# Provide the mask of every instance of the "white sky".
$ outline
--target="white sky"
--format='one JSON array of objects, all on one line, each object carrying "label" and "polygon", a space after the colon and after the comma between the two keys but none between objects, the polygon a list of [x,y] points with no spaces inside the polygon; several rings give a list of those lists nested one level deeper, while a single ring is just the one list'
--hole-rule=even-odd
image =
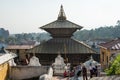
[{"label": "white sky", "polygon": [[57,19],[58,14],[60,9],[60,5],[63,4],[64,10],[68,20],[69,20],[79,25],[84,26],[83,30],[84,29],[92,29],[97,28],[101,26],[105,26],[114,25],[116,24],[117,20],[120,20],[120,0],[0,0],[0,28],[4,28],[8,30],[11,34],[16,33],[22,33],[37,32],[41,32],[41,29],[40,31],[39,27],[44,25]]}]

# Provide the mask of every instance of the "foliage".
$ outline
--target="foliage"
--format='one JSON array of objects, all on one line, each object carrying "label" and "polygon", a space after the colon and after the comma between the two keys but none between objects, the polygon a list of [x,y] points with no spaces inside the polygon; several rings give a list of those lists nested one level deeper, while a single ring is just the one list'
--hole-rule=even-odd
[{"label": "foliage", "polygon": [[5,28],[0,28],[0,37],[2,37],[6,39],[6,37],[7,39],[9,35],[9,31],[4,29]]},{"label": "foliage", "polygon": [[9,31],[4,29],[5,28],[0,28],[0,42],[3,42],[4,44],[5,40],[6,39],[9,37]]},{"label": "foliage", "polygon": [[111,63],[110,67],[104,71],[108,74],[106,75],[120,75],[120,55],[116,56],[116,57]]},{"label": "foliage", "polygon": [[112,39],[120,37],[120,21],[118,20],[116,25],[114,26],[106,26],[94,29],[88,30],[81,30],[74,33],[74,38],[78,39],[79,40],[86,40],[99,39]]},{"label": "foliage", "polygon": [[7,44],[25,44],[33,42],[40,42],[40,43],[49,39],[50,39],[50,37],[48,33],[24,33],[20,34],[16,34],[9,36],[9,37],[6,41]]}]

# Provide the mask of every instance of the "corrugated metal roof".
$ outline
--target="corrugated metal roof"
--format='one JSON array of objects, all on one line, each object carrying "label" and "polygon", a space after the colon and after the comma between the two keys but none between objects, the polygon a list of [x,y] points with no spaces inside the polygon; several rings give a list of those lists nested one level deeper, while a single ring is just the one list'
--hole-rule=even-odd
[{"label": "corrugated metal roof", "polygon": [[100,46],[110,49],[115,50],[120,50],[120,39],[118,38],[119,39],[115,39],[105,43],[101,43]]},{"label": "corrugated metal roof", "polygon": [[33,48],[33,45],[9,45],[5,48],[8,49],[28,49]]},{"label": "corrugated metal roof", "polygon": [[52,22],[41,27],[40,26],[41,29],[54,28],[74,28],[79,29],[83,28],[83,27],[76,24],[70,21],[66,20],[61,20],[63,21],[57,20],[53,22]]},{"label": "corrugated metal roof", "polygon": [[28,53],[41,53],[52,54],[53,53],[58,54],[60,52],[62,54],[69,53],[70,54],[83,53],[81,54],[86,53],[97,53],[95,51],[90,48],[90,47],[79,41],[79,42],[73,39],[67,38],[54,38],[52,39],[51,39],[46,42],[42,43],[39,45],[29,50],[28,49]]}]

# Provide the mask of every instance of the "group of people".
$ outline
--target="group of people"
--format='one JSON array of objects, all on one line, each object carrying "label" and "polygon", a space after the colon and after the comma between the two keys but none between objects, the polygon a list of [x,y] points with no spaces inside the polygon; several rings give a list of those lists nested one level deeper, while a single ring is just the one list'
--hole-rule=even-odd
[{"label": "group of people", "polygon": [[91,77],[96,76],[97,78],[98,74],[98,69],[97,65],[92,65],[91,62],[89,67],[90,73],[90,78],[93,78]]},{"label": "group of people", "polygon": [[89,70],[90,74],[90,78],[94,77],[93,76],[97,77],[98,75],[98,69],[97,65],[92,65],[92,63],[90,63],[89,68],[88,70],[84,64],[78,64],[80,65],[76,66],[75,71],[75,76],[73,77],[77,78],[73,80],[77,80],[79,76],[83,76],[83,80],[88,80],[88,74],[87,74]]},{"label": "group of people", "polygon": [[88,80],[87,75],[87,69],[84,64],[79,64],[79,65],[75,67],[75,71],[74,80],[77,80],[79,76],[83,75],[81,76],[83,76],[83,80]]}]

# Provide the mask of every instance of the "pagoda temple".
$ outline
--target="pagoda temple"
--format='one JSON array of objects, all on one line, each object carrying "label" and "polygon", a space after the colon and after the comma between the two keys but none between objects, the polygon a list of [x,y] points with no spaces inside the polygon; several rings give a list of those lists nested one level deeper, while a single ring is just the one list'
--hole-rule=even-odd
[{"label": "pagoda temple", "polygon": [[27,52],[30,53],[34,53],[39,59],[41,64],[44,65],[49,65],[53,63],[58,54],[60,54],[65,60],[65,62],[68,62],[72,64],[73,65],[77,65],[82,62],[84,62],[88,60],[89,60],[90,56],[96,54],[96,52],[89,47],[89,46],[82,42],[72,38],[74,32],[78,29],[80,30],[82,27],[83,29],[83,27],[72,22],[68,20],[67,19],[67,18],[64,12],[63,6],[61,5],[60,11],[58,16],[57,20],[56,20],[41,27],[40,28],[46,31],[51,34],[52,39],[49,40],[40,44],[40,45],[34,47]]}]

